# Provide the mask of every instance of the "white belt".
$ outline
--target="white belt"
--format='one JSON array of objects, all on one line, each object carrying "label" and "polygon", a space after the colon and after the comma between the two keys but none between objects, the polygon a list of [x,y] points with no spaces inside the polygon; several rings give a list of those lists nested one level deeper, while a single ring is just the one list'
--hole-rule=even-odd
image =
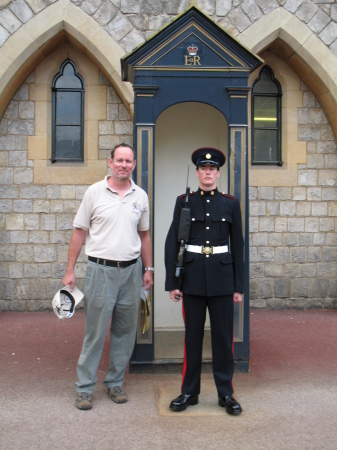
[{"label": "white belt", "polygon": [[187,245],[186,250],[190,252],[202,254],[206,254],[207,255],[212,254],[227,253],[228,251],[228,246],[217,246],[213,247],[205,246],[207,247],[201,246],[191,245]]}]

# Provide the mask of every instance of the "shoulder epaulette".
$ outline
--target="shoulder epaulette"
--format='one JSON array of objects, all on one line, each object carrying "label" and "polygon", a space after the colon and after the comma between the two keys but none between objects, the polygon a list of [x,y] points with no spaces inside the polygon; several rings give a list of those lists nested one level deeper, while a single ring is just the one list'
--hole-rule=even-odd
[{"label": "shoulder epaulette", "polygon": [[[186,194],[187,193],[183,194],[180,196],[179,195],[179,199],[182,199],[186,197]],[[189,195],[189,196],[193,196],[195,193],[195,191],[192,191]]]},{"label": "shoulder epaulette", "polygon": [[229,198],[235,201],[237,201],[237,198],[228,194],[224,193],[225,192],[220,192],[221,195],[225,197]]}]

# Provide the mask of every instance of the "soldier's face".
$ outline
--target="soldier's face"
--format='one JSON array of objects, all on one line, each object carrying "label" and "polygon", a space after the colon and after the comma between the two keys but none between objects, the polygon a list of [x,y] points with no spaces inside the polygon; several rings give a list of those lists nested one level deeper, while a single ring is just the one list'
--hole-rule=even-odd
[{"label": "soldier's face", "polygon": [[220,171],[219,171],[217,166],[208,164],[204,164],[206,165],[201,165],[197,168],[196,173],[196,175],[199,180],[199,187],[204,190],[210,190],[215,189],[216,185],[216,181],[219,177],[220,175]]}]

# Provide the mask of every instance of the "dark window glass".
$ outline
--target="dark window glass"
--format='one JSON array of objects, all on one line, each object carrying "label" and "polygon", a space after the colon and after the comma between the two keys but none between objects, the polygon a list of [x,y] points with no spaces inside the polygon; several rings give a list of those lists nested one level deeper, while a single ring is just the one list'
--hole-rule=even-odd
[{"label": "dark window glass", "polygon": [[252,164],[282,165],[281,150],[281,99],[282,95],[280,83],[274,78],[274,74],[270,67],[266,66],[261,70],[259,78],[253,83],[252,98],[252,116],[253,120],[252,133]]},{"label": "dark window glass", "polygon": [[53,112],[52,135],[52,162],[61,161],[83,161],[84,107],[84,83],[82,77],[77,73],[76,66],[71,60],[67,59],[62,65],[59,72],[54,78],[52,88],[52,104]]}]

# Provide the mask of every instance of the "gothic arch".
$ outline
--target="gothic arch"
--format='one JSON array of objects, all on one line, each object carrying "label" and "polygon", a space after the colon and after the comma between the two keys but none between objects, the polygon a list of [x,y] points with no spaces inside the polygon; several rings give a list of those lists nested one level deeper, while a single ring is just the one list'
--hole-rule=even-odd
[{"label": "gothic arch", "polygon": [[254,53],[259,54],[264,50],[269,49],[282,59],[295,71],[316,97],[320,103],[328,119],[335,136],[337,138],[337,59],[333,54],[315,34],[302,22],[286,10],[278,8],[252,25],[237,37],[240,42],[250,48]]},{"label": "gothic arch", "polygon": [[2,63],[0,69],[0,118],[1,118],[9,102],[19,87],[39,63],[49,54],[62,43],[69,41],[95,62],[100,69],[115,88],[133,118],[133,92],[130,84],[121,81],[120,68],[120,58],[126,53],[113,38],[107,34],[97,22],[80,9],[76,7],[67,0],[60,0],[42,11],[31,19],[6,41],[0,50],[0,59]]}]

